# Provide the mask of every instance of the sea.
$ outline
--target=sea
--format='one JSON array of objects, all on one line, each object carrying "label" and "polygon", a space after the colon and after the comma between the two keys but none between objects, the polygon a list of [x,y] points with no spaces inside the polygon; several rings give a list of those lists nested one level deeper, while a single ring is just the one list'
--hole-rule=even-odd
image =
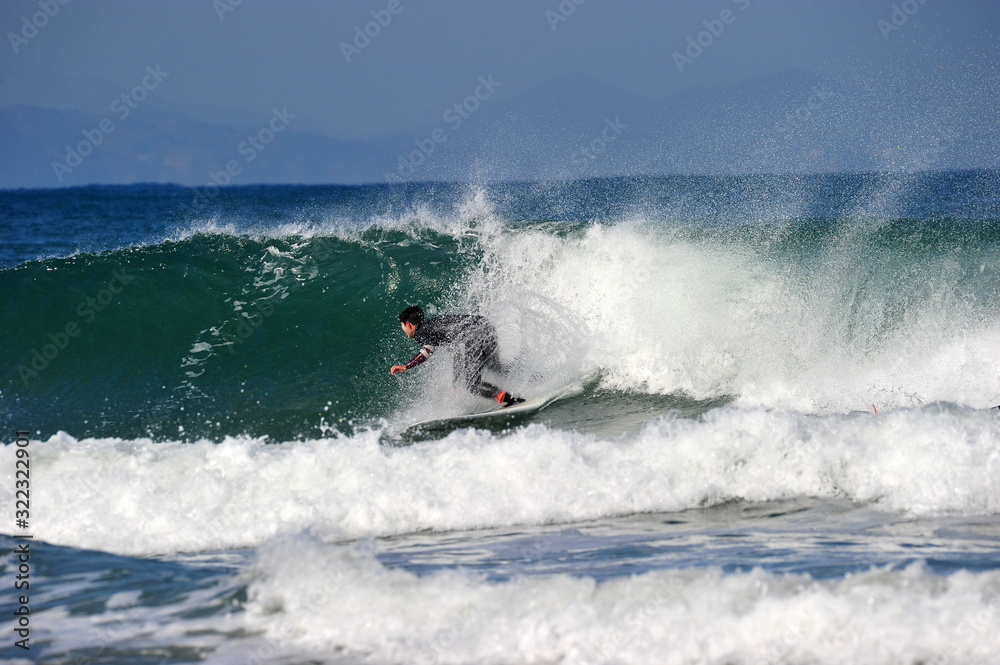
[{"label": "sea", "polygon": [[[863,174],[636,177],[543,182],[193,188],[153,184],[0,191],[0,585],[0,657],[5,663],[385,664],[997,665],[1000,650],[1000,172],[974,171]],[[483,410],[490,404],[454,385],[448,349],[402,376],[389,373],[419,350],[399,329],[398,312],[416,303],[429,315],[475,313],[493,322],[509,373],[491,379],[520,397],[563,396],[534,413],[404,433],[412,422]]]}]

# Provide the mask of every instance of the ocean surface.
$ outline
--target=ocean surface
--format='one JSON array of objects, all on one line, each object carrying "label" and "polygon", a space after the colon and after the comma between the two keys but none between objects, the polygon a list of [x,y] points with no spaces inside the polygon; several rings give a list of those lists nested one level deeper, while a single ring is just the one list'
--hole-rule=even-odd
[{"label": "ocean surface", "polygon": [[[0,477],[0,658],[9,663],[430,664],[775,664],[996,665],[1000,660],[1000,369],[1000,173],[971,171],[884,175],[625,178],[564,183],[452,184],[352,187],[255,186],[212,190],[150,185],[0,192]],[[396,314],[413,303],[433,314],[473,312],[491,318],[512,371],[494,382],[528,399],[570,388],[568,396],[539,411],[482,426],[402,435],[413,421],[480,410],[489,404],[454,388],[446,350],[404,376],[388,373],[418,350],[399,328]],[[30,590],[15,591],[16,575],[27,567]],[[17,505],[17,489],[30,486],[30,506]],[[15,645],[27,623],[31,650]]]}]

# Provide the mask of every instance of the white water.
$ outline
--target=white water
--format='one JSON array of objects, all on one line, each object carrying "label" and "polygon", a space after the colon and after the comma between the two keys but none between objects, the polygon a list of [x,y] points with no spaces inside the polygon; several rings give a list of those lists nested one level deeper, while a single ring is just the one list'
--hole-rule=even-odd
[{"label": "white water", "polygon": [[604,368],[604,387],[665,394],[681,391],[698,398],[735,395],[739,405],[827,413],[909,406],[944,400],[984,408],[1000,403],[1000,325],[994,315],[992,269],[971,281],[959,255],[921,259],[853,256],[866,243],[863,237],[811,261],[773,256],[753,242],[688,242],[653,223],[642,221],[611,226],[592,225],[581,235],[567,238],[540,231],[522,231],[490,236],[483,265],[469,276],[464,306],[488,312],[499,324],[520,332],[511,339],[535,363],[544,363],[554,349],[575,344],[580,365]]},{"label": "white water", "polygon": [[[397,449],[380,445],[377,431],[338,438],[262,445],[260,440],[229,438],[221,443],[153,443],[147,440],[77,440],[63,433],[31,444],[33,533],[51,543],[130,554],[208,550],[255,546],[277,536],[309,531],[326,540],[408,533],[425,529],[444,530],[575,521],[636,512],[675,511],[732,500],[763,501],[805,496],[845,498],[915,515],[988,515],[1000,513],[1000,425],[995,412],[936,406],[870,415],[812,416],[791,412],[729,408],[715,410],[699,421],[661,417],[628,438],[609,439],[533,425],[499,438],[482,431],[461,430],[442,440]],[[5,523],[13,524],[13,482],[0,488]],[[13,469],[15,446],[0,448],[0,466]]]},{"label": "white water", "polygon": [[249,625],[265,631],[266,645],[276,651],[328,653],[337,648],[366,658],[366,662],[454,663],[560,662],[565,663],[856,663],[895,665],[944,658],[953,663],[988,663],[1000,650],[1000,573],[956,573],[947,577],[930,574],[918,563],[902,570],[877,569],[832,581],[817,581],[806,575],[774,575],[759,570],[723,576],[718,569],[668,570],[600,582],[563,575],[518,578],[505,582],[492,582],[456,570],[420,577],[406,571],[386,569],[368,555],[301,540],[263,550],[249,592]]},{"label": "white water", "polygon": [[[837,664],[892,665],[926,663],[991,665],[1000,651],[1000,571],[959,572],[945,576],[932,573],[920,562],[899,569],[883,568],[821,581],[806,574],[773,574],[758,569],[725,575],[717,568],[667,569],[599,581],[562,574],[521,576],[497,582],[458,568],[422,576],[381,565],[369,551],[298,537],[264,545],[238,576],[218,578],[182,593],[168,606],[143,601],[140,590],[115,593],[96,612],[70,613],[62,602],[43,610],[47,597],[108,586],[105,576],[97,573],[45,583],[35,595],[34,639],[48,642],[48,656],[128,649],[154,653],[163,647],[186,648],[207,655],[206,663],[323,663],[490,664],[556,662],[571,664]],[[247,601],[238,608],[222,601],[241,585],[247,585]]]}]

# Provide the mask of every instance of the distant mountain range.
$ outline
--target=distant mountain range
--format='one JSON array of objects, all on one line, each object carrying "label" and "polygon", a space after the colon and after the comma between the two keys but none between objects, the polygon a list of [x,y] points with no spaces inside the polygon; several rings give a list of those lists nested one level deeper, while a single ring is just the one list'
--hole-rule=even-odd
[{"label": "distant mountain range", "polygon": [[492,100],[490,81],[484,78],[477,97],[445,112],[439,123],[372,140],[346,140],[298,129],[293,109],[274,109],[257,122],[214,124],[147,100],[124,116],[124,105],[101,115],[28,106],[13,106],[0,110],[0,188],[155,182],[187,185],[273,183],[358,183],[433,180],[559,179],[637,174],[801,173],[981,167],[998,168],[999,130],[996,109],[928,99],[889,89],[857,90],[795,71],[724,87],[692,90],[655,100],[633,95],[592,78],[575,74],[554,80],[507,101]]}]

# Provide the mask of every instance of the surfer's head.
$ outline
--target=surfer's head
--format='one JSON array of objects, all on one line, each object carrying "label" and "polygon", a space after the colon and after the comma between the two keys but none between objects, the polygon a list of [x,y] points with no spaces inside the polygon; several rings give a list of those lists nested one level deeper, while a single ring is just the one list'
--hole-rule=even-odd
[{"label": "surfer's head", "polygon": [[411,306],[403,310],[399,315],[399,320],[404,331],[410,339],[414,336],[416,329],[424,320],[424,313],[421,307],[417,306]]}]

